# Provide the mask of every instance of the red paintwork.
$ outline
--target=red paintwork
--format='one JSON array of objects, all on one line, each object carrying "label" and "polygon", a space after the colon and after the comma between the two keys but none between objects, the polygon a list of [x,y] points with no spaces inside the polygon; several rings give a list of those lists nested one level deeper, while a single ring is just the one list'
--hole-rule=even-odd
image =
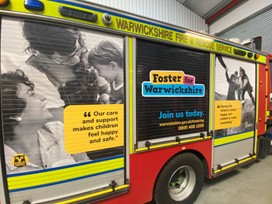
[{"label": "red paintwork", "polygon": [[172,147],[165,148],[141,153],[137,153],[130,155],[130,173],[129,171],[130,179],[130,190],[128,193],[114,197],[99,203],[100,204],[143,204],[152,200],[153,188],[157,177],[160,171],[165,164],[171,157],[180,152],[184,149],[184,151],[192,150],[198,152],[203,155],[208,165],[209,177],[211,177],[211,168],[212,140],[207,140],[200,142],[194,143]]},{"label": "red paintwork", "polygon": [[[270,105],[270,94],[272,91],[271,87],[272,83],[271,84],[271,79],[270,75],[271,77],[271,73],[270,60],[272,63],[272,54],[267,54],[267,58],[268,72],[268,90],[267,105],[267,110],[271,110],[272,108]],[[270,118],[268,119],[272,119],[270,115]]]},{"label": "red paintwork", "polygon": [[266,110],[267,110],[265,105],[266,103],[266,95],[267,91],[266,84],[266,65],[262,64],[260,64],[259,67],[259,88],[259,93],[258,97],[259,99],[258,116],[258,135],[262,135],[265,134]]},{"label": "red paintwork", "polygon": [[[265,65],[260,65],[260,71],[259,69],[260,77],[260,81],[259,100],[260,100],[259,105],[258,132],[258,136],[260,136],[265,134],[265,129],[267,120],[272,120],[272,116],[266,116],[266,112],[269,111],[271,112],[272,108],[270,104],[271,83],[271,74],[270,61],[272,61],[272,54],[267,54],[267,64]],[[265,72],[267,68],[268,81],[266,82]],[[266,106],[264,105],[267,104]]]}]

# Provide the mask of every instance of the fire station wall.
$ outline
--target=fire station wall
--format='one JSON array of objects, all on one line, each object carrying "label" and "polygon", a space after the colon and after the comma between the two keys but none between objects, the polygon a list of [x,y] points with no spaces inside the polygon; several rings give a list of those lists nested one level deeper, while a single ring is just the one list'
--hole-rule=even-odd
[{"label": "fire station wall", "polygon": [[258,36],[262,36],[262,50],[266,52],[272,53],[272,46],[271,48],[272,40],[271,36],[272,30],[272,11],[270,6],[270,9],[265,11],[258,15],[236,26],[231,29],[224,32],[224,33],[220,34],[220,37],[227,38],[238,38],[242,40],[248,39],[249,38],[253,38]]},{"label": "fire station wall", "polygon": [[116,8],[125,11],[139,15],[158,20],[168,23],[187,28],[192,30],[199,31],[207,31],[208,27],[204,19],[199,16],[175,0],[130,0],[122,1],[114,0],[110,1],[106,0],[86,0],[84,1],[92,2],[110,7]]},{"label": "fire station wall", "polygon": [[263,0],[257,0],[259,1],[252,0],[249,0],[245,1],[237,7],[236,8],[225,13],[209,25],[209,34],[213,35],[217,33],[220,33],[229,28],[233,27],[243,21],[246,21],[254,16],[261,13],[265,10],[271,8],[271,1]]}]

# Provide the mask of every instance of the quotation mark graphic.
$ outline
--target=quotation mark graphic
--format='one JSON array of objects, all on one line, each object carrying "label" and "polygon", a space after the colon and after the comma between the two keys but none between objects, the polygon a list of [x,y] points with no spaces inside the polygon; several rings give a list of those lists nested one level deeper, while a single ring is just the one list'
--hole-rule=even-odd
[{"label": "quotation mark graphic", "polygon": [[89,112],[84,112],[84,117],[90,117],[91,115],[91,113]]}]

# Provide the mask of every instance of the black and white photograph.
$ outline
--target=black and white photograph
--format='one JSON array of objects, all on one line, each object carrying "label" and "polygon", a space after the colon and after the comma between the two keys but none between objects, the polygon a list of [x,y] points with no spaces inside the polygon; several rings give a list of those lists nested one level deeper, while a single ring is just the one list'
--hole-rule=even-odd
[{"label": "black and white photograph", "polygon": [[[83,152],[76,154],[69,154],[64,147],[64,125],[63,112],[66,107],[73,105],[124,104],[124,82],[123,37],[72,27],[49,24],[40,21],[28,20],[24,21],[6,17],[2,21],[1,65],[3,126],[4,134],[6,170],[8,174],[37,170],[73,164],[93,160],[88,152]],[[21,162],[15,158],[23,158]]]},{"label": "black and white photograph", "polygon": [[256,94],[256,65],[253,63],[227,57],[224,57],[220,55],[216,55],[215,72],[215,100],[218,101],[240,101],[241,105],[241,121],[240,126],[217,130],[215,136],[225,136],[254,130],[255,118],[255,110],[256,102],[255,98]]}]

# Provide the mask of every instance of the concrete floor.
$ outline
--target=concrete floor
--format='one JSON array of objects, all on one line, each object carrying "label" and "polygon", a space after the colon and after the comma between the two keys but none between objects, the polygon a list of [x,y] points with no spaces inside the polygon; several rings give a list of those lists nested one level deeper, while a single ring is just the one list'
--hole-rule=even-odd
[{"label": "concrete floor", "polygon": [[255,162],[249,165],[245,166],[226,174],[212,180],[206,181],[198,198],[194,204],[272,204],[272,155],[268,155],[266,158]]}]

